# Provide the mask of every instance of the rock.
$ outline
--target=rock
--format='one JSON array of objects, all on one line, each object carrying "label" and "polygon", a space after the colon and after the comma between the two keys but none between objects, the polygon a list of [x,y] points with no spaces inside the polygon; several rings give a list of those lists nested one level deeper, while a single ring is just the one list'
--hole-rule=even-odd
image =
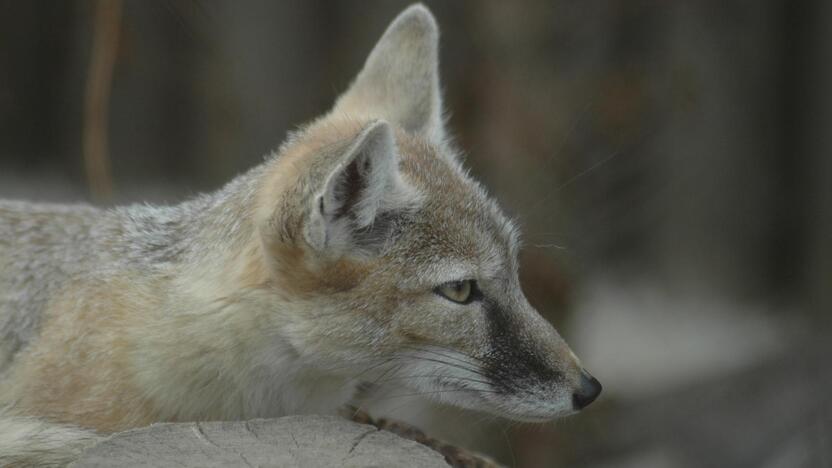
[{"label": "rock", "polygon": [[229,422],[176,423],[155,424],[148,427],[118,433],[85,451],[72,467],[146,467],[153,466],[204,467],[386,467],[398,466],[419,467],[447,467],[442,455],[423,445],[369,425],[355,423],[338,417],[322,416],[290,416],[276,419]]}]

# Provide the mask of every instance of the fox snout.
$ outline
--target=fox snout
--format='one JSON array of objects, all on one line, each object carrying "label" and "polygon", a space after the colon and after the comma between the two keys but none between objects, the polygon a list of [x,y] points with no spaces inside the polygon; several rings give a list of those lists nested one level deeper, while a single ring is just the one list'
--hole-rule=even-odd
[{"label": "fox snout", "polygon": [[602,386],[599,381],[583,368],[581,371],[579,387],[573,394],[573,406],[575,410],[581,410],[593,402],[600,394],[602,390]]},{"label": "fox snout", "polygon": [[584,369],[578,358],[556,331],[527,301],[524,297],[518,294],[514,300],[487,299],[484,303],[485,314],[488,318],[490,343],[485,371],[498,395],[498,404],[514,419],[544,421],[581,410],[598,398],[602,389],[600,382]]}]

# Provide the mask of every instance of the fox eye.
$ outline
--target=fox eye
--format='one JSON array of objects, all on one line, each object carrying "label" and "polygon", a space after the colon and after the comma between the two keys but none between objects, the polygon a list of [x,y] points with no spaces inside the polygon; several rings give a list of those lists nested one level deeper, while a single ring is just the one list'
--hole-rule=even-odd
[{"label": "fox eye", "polygon": [[468,304],[476,298],[478,291],[474,280],[461,280],[445,283],[435,288],[434,292],[453,302],[464,304]]}]

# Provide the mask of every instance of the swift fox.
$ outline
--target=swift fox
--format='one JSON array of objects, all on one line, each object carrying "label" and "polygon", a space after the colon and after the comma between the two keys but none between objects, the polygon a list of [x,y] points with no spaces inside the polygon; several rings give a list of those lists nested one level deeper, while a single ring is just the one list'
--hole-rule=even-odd
[{"label": "swift fox", "polygon": [[217,190],[173,206],[134,205],[116,209],[0,201],[0,408],[0,464],[64,464],[103,434],[164,421],[237,420],[305,413],[333,413],[352,400],[361,383],[392,376],[404,386],[442,402],[518,420],[544,421],[582,409],[602,391],[551,325],[526,301],[518,281],[518,233],[514,225],[465,169],[446,135],[438,76],[438,28],[427,8],[414,4],[396,18],[371,52],[362,70],[331,111],[297,131],[266,161]]}]

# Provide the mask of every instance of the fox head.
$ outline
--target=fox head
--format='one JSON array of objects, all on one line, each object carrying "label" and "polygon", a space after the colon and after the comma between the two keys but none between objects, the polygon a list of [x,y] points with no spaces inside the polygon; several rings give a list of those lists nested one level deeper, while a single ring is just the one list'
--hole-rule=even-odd
[{"label": "fox head", "polygon": [[592,402],[602,390],[598,381],[585,371],[558,332],[527,302],[518,280],[518,230],[479,184],[469,176],[446,138],[438,74],[438,31],[434,18],[424,6],[414,5],[398,15],[370,54],[361,72],[329,113],[291,135],[258,182],[256,218],[259,243],[257,258],[268,277],[271,293],[294,305],[291,317],[281,317],[280,329],[296,354],[308,365],[358,381],[392,382],[447,403],[521,420],[546,420],[577,411]]}]

